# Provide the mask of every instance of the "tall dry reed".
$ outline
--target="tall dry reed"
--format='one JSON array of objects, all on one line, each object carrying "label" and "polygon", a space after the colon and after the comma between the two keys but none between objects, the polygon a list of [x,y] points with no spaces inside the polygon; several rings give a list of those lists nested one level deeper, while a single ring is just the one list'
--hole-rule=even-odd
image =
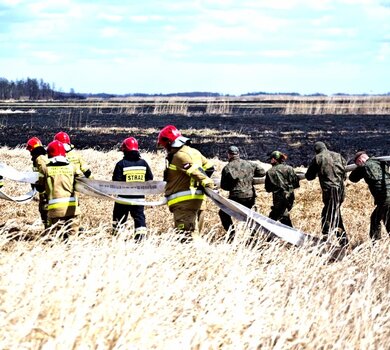
[{"label": "tall dry reed", "polygon": [[[65,244],[54,237],[42,235],[36,200],[24,206],[2,200],[0,204],[3,226],[0,233],[0,301],[0,349],[11,349],[258,349],[387,349],[390,337],[390,295],[389,290],[390,266],[390,240],[386,237],[374,246],[367,239],[369,217],[373,204],[365,184],[347,184],[347,198],[342,210],[348,233],[355,248],[340,262],[328,263],[325,257],[303,248],[289,247],[280,242],[260,243],[254,248],[246,248],[243,237],[249,232],[244,224],[240,224],[236,241],[232,245],[225,242],[215,206],[208,202],[207,221],[203,239],[187,244],[180,244],[175,240],[176,234],[172,229],[172,217],[166,207],[146,208],[150,237],[138,245],[129,238],[132,225],[118,237],[111,237],[111,216],[113,204],[105,200],[81,196],[83,234]],[[293,224],[304,231],[319,235],[320,229],[321,194],[318,182],[302,181],[292,213]],[[115,163],[122,157],[117,150],[105,153],[87,149],[83,154],[90,162],[95,178],[109,180]],[[27,150],[1,148],[0,160],[20,170],[29,170],[31,166]],[[151,165],[157,179],[161,179],[164,163],[162,153],[144,155]],[[257,208],[260,213],[268,214],[272,197],[258,186]],[[26,192],[30,187],[7,181],[4,191],[13,194]],[[225,163],[216,159],[217,176]]]}]

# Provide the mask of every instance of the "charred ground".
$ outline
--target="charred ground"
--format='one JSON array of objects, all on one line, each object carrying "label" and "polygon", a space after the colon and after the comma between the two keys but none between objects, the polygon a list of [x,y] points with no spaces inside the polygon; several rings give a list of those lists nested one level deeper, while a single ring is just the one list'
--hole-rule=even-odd
[{"label": "charred ground", "polygon": [[152,114],[125,114],[98,111],[94,114],[90,109],[76,108],[71,109],[51,108],[37,109],[35,113],[0,113],[0,145],[14,147],[25,144],[29,137],[37,136],[45,143],[50,142],[55,133],[61,130],[68,132],[77,148],[92,148],[108,150],[118,147],[125,137],[134,136],[139,140],[140,148],[149,151],[155,150],[158,130],[168,124],[173,124],[192,140],[192,144],[208,157],[217,156],[224,159],[228,145],[234,144],[239,146],[244,158],[266,161],[268,153],[276,149],[288,153],[290,164],[296,166],[307,165],[313,155],[313,144],[317,141],[324,141],[330,149],[341,153],[349,160],[357,150],[365,149],[372,155],[387,155],[389,147],[390,115],[284,115],[272,113],[251,114],[207,115],[184,116],[179,114],[156,115]]}]

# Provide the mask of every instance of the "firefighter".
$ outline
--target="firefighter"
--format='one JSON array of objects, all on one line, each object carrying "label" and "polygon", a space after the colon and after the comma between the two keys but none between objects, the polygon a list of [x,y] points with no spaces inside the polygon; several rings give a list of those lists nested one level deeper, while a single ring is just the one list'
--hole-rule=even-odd
[{"label": "firefighter", "polygon": [[[123,153],[123,159],[118,162],[115,167],[112,178],[113,181],[138,182],[143,182],[153,180],[153,175],[149,165],[143,158],[142,160],[139,150],[137,140],[133,137],[129,137],[124,140],[121,146],[121,150]],[[146,223],[144,211],[144,206],[138,205],[131,205],[117,201],[114,203],[113,218],[113,222],[114,234],[117,234],[120,224],[126,223],[129,212],[134,220],[135,235],[135,239],[138,243],[146,235]],[[142,199],[146,196],[127,195],[123,195],[124,198],[131,198]]]},{"label": "firefighter", "polygon": [[83,175],[76,169],[76,167],[67,160],[64,144],[55,140],[48,144],[47,149],[48,163],[40,165],[39,172],[39,185],[44,186],[48,199],[48,215],[51,225],[51,229],[55,232],[65,225],[68,226],[62,239],[66,240],[69,235],[77,234],[79,227],[79,217],[80,211],[74,185],[75,181],[75,177]]},{"label": "firefighter", "polygon": [[[30,152],[31,158],[33,165],[33,171],[38,172],[40,168],[44,165],[48,163],[47,153],[40,139],[36,137],[31,137],[27,142],[26,149]],[[33,183],[32,187],[37,189],[39,196],[39,211],[42,222],[46,230],[50,225],[48,218],[47,205],[47,196],[44,187],[34,184]]]},{"label": "firefighter", "polygon": [[60,132],[59,132],[55,135],[54,140],[56,140],[64,144],[64,145],[66,152],[66,157],[70,163],[74,164],[84,175],[85,177],[90,178],[91,178],[91,171],[89,167],[81,155],[76,151],[74,146],[71,142],[70,138],[68,134],[62,131]]},{"label": "firefighter", "polygon": [[205,197],[203,187],[210,187],[214,188],[214,182],[211,178],[207,176],[206,171],[213,169],[213,164],[206,159],[199,151],[189,146],[189,138],[184,137],[176,127],[172,125],[168,125],[160,131],[158,138],[158,145],[162,147],[167,151],[166,164],[166,168],[164,172],[164,181],[167,182],[165,190],[165,194],[170,212],[173,213],[174,218],[175,228],[183,233],[183,237],[182,242],[186,242],[191,240],[197,236],[196,232],[196,224],[198,215]]},{"label": "firefighter", "polygon": [[287,155],[279,151],[273,151],[270,155],[270,160],[272,167],[267,171],[265,179],[265,190],[268,192],[272,192],[273,202],[269,216],[272,220],[279,221],[286,225],[291,227],[293,226],[290,218],[290,210],[292,209],[295,198],[293,190],[299,187],[299,180],[293,168],[285,163],[287,159]]},{"label": "firefighter", "polygon": [[[229,191],[229,196],[228,198],[243,205],[248,208],[252,208],[255,205],[256,193],[253,183],[254,177],[264,177],[265,171],[262,167],[255,163],[240,158],[239,150],[237,146],[230,146],[227,152],[228,164],[222,169],[220,187],[224,190]],[[229,232],[228,242],[232,242],[235,235],[235,231],[233,226],[233,222],[230,215],[221,210],[218,213],[225,231]]]},{"label": "firefighter", "polygon": [[372,241],[377,240],[381,238],[381,221],[384,223],[387,233],[390,234],[390,177],[389,166],[385,162],[378,160],[369,157],[365,151],[361,151],[355,154],[355,163],[358,167],[351,172],[348,179],[353,182],[357,182],[364,179],[367,184],[372,195],[376,206],[371,215],[370,222],[370,228],[369,235]]},{"label": "firefighter", "polygon": [[341,206],[345,198],[345,187],[344,182],[346,178],[346,160],[338,153],[329,151],[323,142],[315,142],[314,149],[316,154],[309,166],[305,175],[306,179],[310,181],[315,179],[318,174],[320,184],[322,191],[322,198],[324,205],[321,215],[322,229],[322,240],[327,241],[329,235],[335,231],[340,245],[343,247],[348,244],[348,238],[344,226],[341,214]]}]

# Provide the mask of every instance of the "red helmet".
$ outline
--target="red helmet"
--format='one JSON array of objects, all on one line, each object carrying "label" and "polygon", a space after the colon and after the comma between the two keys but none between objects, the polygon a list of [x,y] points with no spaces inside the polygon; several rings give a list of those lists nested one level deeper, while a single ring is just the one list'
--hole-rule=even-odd
[{"label": "red helmet", "polygon": [[39,138],[35,137],[31,137],[27,142],[27,146],[26,147],[29,152],[31,152],[34,148],[38,147],[43,146],[42,143]]},{"label": "red helmet", "polygon": [[48,144],[47,149],[48,157],[51,158],[59,156],[63,156],[64,157],[66,156],[66,152],[63,143],[57,140],[54,140]]},{"label": "red helmet", "polygon": [[138,145],[138,141],[133,137],[129,137],[124,140],[121,146],[121,151],[124,152],[133,151],[137,151],[139,150]]},{"label": "red helmet", "polygon": [[71,144],[69,135],[67,133],[60,131],[62,132],[59,132],[55,135],[54,140],[60,141],[62,143],[69,144],[69,145]]},{"label": "red helmet", "polygon": [[182,136],[182,135],[176,127],[172,125],[168,125],[162,129],[159,134],[157,144],[165,148],[170,147],[168,146],[175,147],[179,147],[185,144],[189,139]]}]

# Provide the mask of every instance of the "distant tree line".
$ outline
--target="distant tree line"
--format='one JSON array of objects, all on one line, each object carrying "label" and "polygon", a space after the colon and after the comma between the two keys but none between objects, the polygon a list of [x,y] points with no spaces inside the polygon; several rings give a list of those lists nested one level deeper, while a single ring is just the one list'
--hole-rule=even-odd
[{"label": "distant tree line", "polygon": [[[158,94],[137,93],[125,94],[93,93],[76,93],[72,87],[69,92],[55,91],[55,87],[45,82],[41,79],[30,78],[13,81],[10,81],[5,78],[0,77],[0,100],[6,100],[11,99],[18,100],[22,99],[35,100],[58,100],[96,98],[108,99],[116,97],[202,97],[229,97],[232,95],[226,94],[222,94],[210,92],[190,92]],[[239,96],[277,95],[300,96],[300,94],[296,92],[284,93],[279,92],[275,93],[261,92],[249,92]],[[314,93],[312,94],[302,96],[328,96],[321,93]],[[348,94],[338,93],[332,96],[351,96]],[[390,92],[380,95],[385,96],[389,96]],[[368,94],[360,94],[357,96],[368,96]]]},{"label": "distant tree line", "polygon": [[41,79],[30,78],[13,81],[10,81],[5,78],[0,77],[0,100],[4,100],[13,99],[18,100],[22,99],[35,100],[52,100],[77,99],[81,99],[85,98],[82,94],[75,93],[73,89],[68,93],[57,91],[54,90],[54,83],[52,87],[50,84],[45,82]]},{"label": "distant tree line", "polygon": [[50,84],[45,82],[41,78],[40,80],[34,79],[29,78],[20,80],[12,81],[0,77],[0,100],[13,99],[27,99],[31,100],[44,99],[53,99],[55,95],[55,91],[51,88]]}]

